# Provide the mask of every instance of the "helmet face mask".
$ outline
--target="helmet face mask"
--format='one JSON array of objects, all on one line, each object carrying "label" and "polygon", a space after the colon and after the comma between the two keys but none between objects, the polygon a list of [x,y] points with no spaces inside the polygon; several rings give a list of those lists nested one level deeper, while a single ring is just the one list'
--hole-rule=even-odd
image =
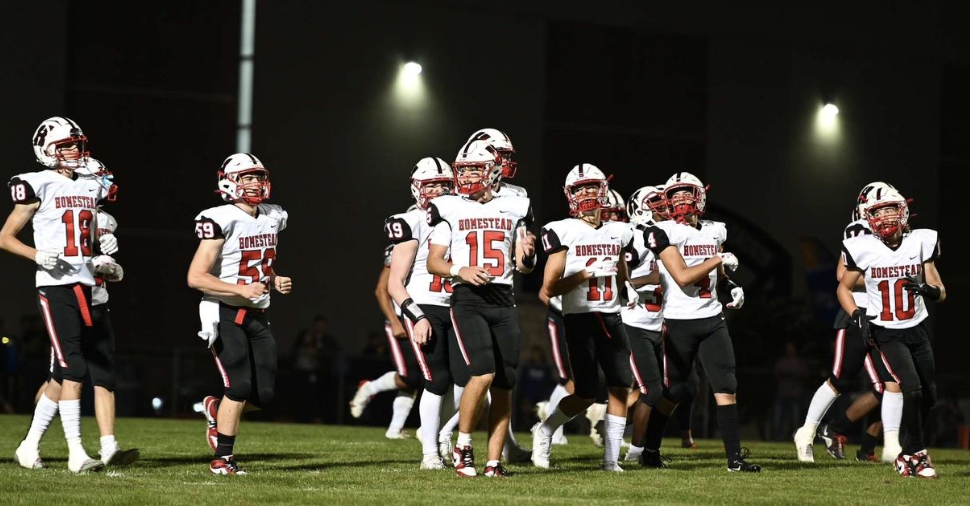
[{"label": "helmet face mask", "polygon": [[457,182],[457,192],[462,195],[471,196],[481,194],[485,191],[496,187],[500,181],[502,168],[501,161],[501,155],[485,140],[470,141],[459,153],[453,165]]},{"label": "helmet face mask", "polygon": [[683,223],[689,221],[691,217],[700,218],[706,210],[707,188],[696,176],[686,172],[680,172],[670,177],[664,186],[664,195],[669,213],[669,217]]},{"label": "helmet face mask", "polygon": [[421,209],[427,209],[431,199],[443,195],[454,194],[455,180],[455,170],[440,158],[432,157],[425,157],[418,161],[411,171],[410,180],[410,188],[417,207]]},{"label": "helmet face mask", "polygon": [[463,152],[468,150],[469,146],[474,142],[485,142],[493,151],[499,155],[496,162],[501,171],[495,183],[495,187],[500,183],[501,179],[506,178],[510,179],[514,178],[517,172],[517,164],[512,158],[515,153],[515,150],[508,135],[501,131],[493,128],[484,128],[473,133],[466,142]]},{"label": "helmet face mask", "polygon": [[575,216],[604,208],[609,206],[609,190],[606,176],[595,165],[584,163],[572,168],[567,175],[563,189],[568,202],[571,216]]},{"label": "helmet face mask", "polygon": [[874,235],[885,242],[894,240],[900,233],[905,231],[908,223],[909,212],[906,200],[898,201],[893,199],[882,202],[877,202],[867,207],[867,218]]}]

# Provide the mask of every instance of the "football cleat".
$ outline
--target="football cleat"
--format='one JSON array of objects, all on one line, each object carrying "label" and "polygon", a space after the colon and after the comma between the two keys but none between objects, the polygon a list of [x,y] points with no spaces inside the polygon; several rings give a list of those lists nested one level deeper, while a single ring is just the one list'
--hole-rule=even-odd
[{"label": "football cleat", "polygon": [[207,421],[207,434],[206,439],[211,451],[215,452],[218,444],[217,418],[219,399],[213,396],[207,396],[202,400],[203,412]]},{"label": "football cleat", "polygon": [[865,462],[877,463],[880,461],[875,457],[874,453],[867,453],[859,449],[856,453],[856,461]]},{"label": "football cleat", "polygon": [[68,460],[68,469],[75,474],[83,474],[89,472],[94,472],[104,470],[104,464],[102,461],[90,458],[86,456],[82,459],[77,459],[76,461]]},{"label": "football cleat", "polygon": [[750,455],[750,451],[746,448],[742,448],[740,453],[738,453],[729,458],[728,467],[729,472],[748,472],[757,473],[761,471],[761,467],[759,465],[747,463],[745,459]]},{"label": "football cleat", "polygon": [[510,473],[500,463],[496,462],[495,465],[488,465],[484,468],[483,475],[487,477],[509,477]]},{"label": "football cleat", "polygon": [[474,456],[472,446],[467,445],[463,447],[456,446],[453,453],[455,471],[459,477],[477,477],[477,472],[474,466]]},{"label": "football cleat", "polygon": [[438,440],[438,452],[444,462],[451,463],[453,458],[452,453],[451,433],[443,434],[439,433]]},{"label": "football cleat", "polygon": [[385,432],[385,436],[387,439],[396,440],[410,439],[411,435],[404,430],[400,430],[396,431],[389,430]]},{"label": "football cleat", "polygon": [[422,460],[420,467],[420,469],[425,470],[436,470],[445,469],[446,465],[441,457],[437,455],[425,455]]},{"label": "football cleat", "polygon": [[353,398],[350,402],[350,409],[351,415],[355,418],[360,418],[365,408],[371,400],[373,396],[367,395],[364,386],[369,383],[369,380],[363,380],[358,384],[358,388]]},{"label": "football cleat", "polygon": [[137,449],[121,450],[116,447],[114,449],[109,451],[100,453],[101,461],[104,462],[105,466],[127,466],[137,461],[140,457],[140,451]]},{"label": "football cleat", "polygon": [[507,442],[502,451],[502,459],[510,463],[525,463],[531,461],[532,452],[524,449],[513,443]]},{"label": "football cleat", "polygon": [[884,463],[892,463],[896,462],[897,458],[901,453],[902,449],[897,440],[894,445],[892,442],[887,441],[883,448],[881,456],[881,461]]},{"label": "football cleat", "polygon": [[627,462],[639,461],[640,456],[644,450],[641,448],[637,448],[631,445],[628,450],[623,460]]},{"label": "football cleat", "polygon": [[659,450],[653,451],[644,449],[640,456],[639,462],[642,467],[651,468],[658,468],[662,469],[667,467],[666,463],[672,461],[669,457],[662,455]]},{"label": "football cleat", "polygon": [[616,462],[604,462],[601,467],[603,471],[610,472],[625,472],[623,468]]},{"label": "football cleat", "polygon": [[894,465],[900,476],[909,478],[910,477],[914,477],[914,466],[910,456],[901,454],[899,454],[894,461]]},{"label": "football cleat", "polygon": [[30,448],[22,441],[15,452],[15,461],[22,467],[29,469],[41,469],[45,467],[43,462],[39,455],[39,449],[36,447]]},{"label": "football cleat", "polygon": [[796,447],[797,457],[800,462],[814,462],[813,444],[815,437],[815,432],[812,428],[803,426],[796,431],[793,437]]},{"label": "football cleat", "polygon": [[551,443],[552,435],[544,435],[542,429],[542,423],[540,422],[534,425],[531,430],[533,438],[531,460],[534,466],[546,469],[550,467],[550,463]]},{"label": "football cleat", "polygon": [[834,431],[828,423],[820,428],[818,435],[821,437],[826,446],[828,453],[837,460],[841,460],[845,459],[845,446],[847,442],[846,436]]},{"label": "football cleat", "polygon": [[685,449],[695,450],[699,447],[698,446],[693,440],[682,440],[682,448]]},{"label": "football cleat", "polygon": [[239,468],[231,455],[227,458],[217,458],[213,460],[210,465],[210,470],[213,474],[220,475],[246,475],[247,473]]},{"label": "football cleat", "polygon": [[910,460],[913,464],[914,474],[921,479],[934,479],[938,477],[927,451],[923,450],[916,453]]}]

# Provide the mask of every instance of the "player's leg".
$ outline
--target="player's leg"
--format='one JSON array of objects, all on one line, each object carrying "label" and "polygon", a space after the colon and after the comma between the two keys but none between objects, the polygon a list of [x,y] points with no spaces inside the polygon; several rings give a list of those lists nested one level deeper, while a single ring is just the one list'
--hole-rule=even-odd
[{"label": "player's leg", "polygon": [[496,364],[492,342],[492,334],[482,309],[471,304],[461,304],[451,307],[451,317],[456,339],[464,361],[468,367],[470,376],[462,395],[459,410],[459,431],[457,443],[453,453],[457,475],[464,477],[478,476],[474,466],[474,455],[472,443],[472,434],[478,423],[486,402],[486,397],[495,376]]},{"label": "player's leg", "polygon": [[91,381],[94,387],[94,402],[96,419],[99,427],[101,448],[100,453],[101,460],[108,466],[119,466],[128,465],[136,461],[141,454],[138,449],[121,450],[115,436],[115,368],[114,364],[115,350],[115,337],[109,309],[104,303],[92,307],[93,325],[91,337],[85,344],[85,349]]},{"label": "player's leg", "polygon": [[679,427],[682,441],[682,448],[689,449],[696,449],[697,447],[693,440],[691,426],[693,412],[694,402],[697,396],[700,379],[697,370],[697,366],[691,372],[688,384],[688,395],[675,412]]},{"label": "player's leg", "polygon": [[[421,425],[422,460],[421,469],[444,469],[444,463],[438,447],[438,437],[441,413],[442,400],[452,383],[449,362],[449,340],[448,333],[451,327],[450,316],[447,307],[428,305],[420,305],[421,309],[427,317],[432,327],[431,341],[421,346],[412,340],[410,342],[424,379],[424,388],[419,406]],[[413,324],[405,318],[405,327],[410,337],[413,333]]]},{"label": "player's leg", "polygon": [[[550,342],[550,349],[558,378],[558,382],[550,396],[548,401],[537,403],[536,413],[540,421],[545,419],[555,410],[562,398],[574,392],[574,387],[565,339],[564,321],[562,315],[549,310],[547,317],[547,329]],[[562,445],[568,443],[563,431],[563,426],[559,426],[553,436],[552,444]]]},{"label": "player's leg", "polygon": [[531,459],[531,454],[518,448],[511,436],[512,391],[517,381],[517,371],[521,349],[521,332],[518,322],[517,310],[513,307],[496,307],[487,309],[484,313],[491,331],[495,373],[490,389],[491,399],[488,417],[488,428],[489,434],[488,457],[484,471],[486,477],[506,476],[506,471],[500,464],[503,458],[509,462],[523,462]]},{"label": "player's leg", "polygon": [[452,325],[448,334],[449,344],[448,349],[450,369],[454,383],[452,389],[454,413],[442,426],[438,434],[439,452],[445,460],[451,460],[453,453],[452,436],[458,425],[459,417],[459,409],[464,389],[470,378],[470,372]]},{"label": "player's leg", "polygon": [[358,388],[349,404],[351,415],[355,418],[359,418],[373,397],[382,392],[406,388],[406,384],[402,378],[402,374],[407,376],[407,365],[401,350],[401,341],[394,336],[389,323],[385,323],[385,333],[388,340],[388,348],[395,366],[395,370],[389,371],[373,380],[363,380],[358,384]]},{"label": "player's leg", "polygon": [[[855,387],[859,372],[864,368],[869,349],[856,326],[851,326],[841,331],[836,341],[836,351],[831,374],[828,380],[834,391],[843,392],[849,391]],[[819,432],[828,452],[834,459],[845,459],[845,445],[847,441],[846,433],[851,430],[851,426],[877,406],[878,402],[872,394],[867,393],[860,397],[845,411],[836,414],[832,423],[822,426]]]},{"label": "player's leg", "polygon": [[619,314],[594,314],[603,329],[603,333],[596,341],[596,358],[604,375],[608,393],[607,409],[604,419],[604,455],[602,466],[604,470],[614,472],[623,472],[618,463],[627,418],[629,401],[633,379],[631,368],[631,353],[630,342]]},{"label": "player's leg", "polygon": [[837,382],[840,378],[847,377],[844,373],[843,369],[846,347],[846,340],[850,337],[862,339],[857,335],[847,336],[847,328],[841,328],[836,331],[834,347],[833,362],[829,378],[818,387],[811,400],[803,425],[797,429],[793,437],[798,460],[804,462],[814,462],[814,456],[813,443],[816,437],[817,429],[829,408],[839,396],[841,392],[836,386],[833,380]]},{"label": "player's leg", "polygon": [[717,406],[717,421],[725,448],[729,471],[759,472],[761,467],[746,462],[747,451],[741,451],[740,420],[736,403],[737,380],[735,371],[736,365],[733,347],[726,323],[719,315],[711,318],[697,320],[698,330],[708,335],[699,345],[698,355],[710,382]]},{"label": "player's leg", "polygon": [[37,469],[45,467],[39,453],[39,445],[51,422],[58,415],[58,402],[60,398],[60,387],[63,380],[60,367],[55,355],[55,351],[52,345],[50,352],[50,378],[41,385],[35,397],[35,406],[32,418],[27,433],[15,452],[15,459],[22,467],[30,469]]},{"label": "player's leg", "polygon": [[666,426],[678,404],[689,397],[689,379],[698,351],[699,338],[690,320],[665,320],[663,332],[663,354],[661,362],[664,385],[663,397],[656,404],[650,414],[644,440],[644,449],[640,461],[644,467],[663,468],[667,459],[659,453]]},{"label": "player's leg", "polygon": [[[895,465],[901,476],[910,477],[917,475],[916,469],[918,461],[917,454],[925,454],[925,446],[923,438],[923,426],[922,407],[923,387],[911,345],[906,338],[906,333],[889,329],[878,329],[874,336],[878,342],[881,354],[888,370],[902,390],[903,400],[901,427],[904,435],[901,452],[897,457]],[[936,477],[931,467],[924,471],[928,477]]]},{"label": "player's leg", "polygon": [[[403,363],[403,368],[399,369],[396,381],[398,388],[398,393],[392,404],[392,417],[384,436],[389,439],[405,439],[411,436],[402,430],[413,407],[417,392],[423,387],[423,375],[415,352],[408,333],[404,339],[395,339],[392,351]],[[406,318],[402,317],[402,326],[407,327]]]},{"label": "player's leg", "polygon": [[237,312],[243,310],[220,306],[219,337],[211,348],[225,387],[224,395],[217,407],[217,424],[216,447],[210,469],[215,474],[225,475],[242,474],[233,458],[235,441],[241,416],[248,401],[253,395],[253,371],[249,340],[244,326],[252,317],[247,315],[243,320],[243,326],[235,323]]},{"label": "player's leg", "polygon": [[[921,387],[918,408],[919,421],[924,432],[911,436],[907,435],[907,442],[911,449],[922,448],[913,457],[916,475],[922,478],[935,478],[937,475],[925,446],[925,423],[930,411],[935,405],[937,396],[935,364],[930,337],[925,324],[921,323],[908,334],[907,342]],[[904,411],[907,402],[910,398],[904,392]]]},{"label": "player's leg", "polygon": [[71,285],[39,288],[39,300],[43,317],[62,372],[63,379],[58,407],[69,450],[68,468],[76,473],[103,469],[103,463],[88,456],[82,445],[80,426],[80,401],[83,383],[88,373],[87,363],[84,356],[82,345],[92,326],[90,300],[90,288],[77,284]]},{"label": "player's leg", "polygon": [[663,387],[661,367],[662,355],[662,338],[659,332],[655,332],[631,326],[626,326],[626,332],[630,342],[631,354],[631,369],[633,373],[636,385],[640,391],[639,401],[635,405],[633,409],[633,432],[631,444],[625,460],[630,461],[638,460],[643,450],[647,426],[652,409],[662,397]]}]

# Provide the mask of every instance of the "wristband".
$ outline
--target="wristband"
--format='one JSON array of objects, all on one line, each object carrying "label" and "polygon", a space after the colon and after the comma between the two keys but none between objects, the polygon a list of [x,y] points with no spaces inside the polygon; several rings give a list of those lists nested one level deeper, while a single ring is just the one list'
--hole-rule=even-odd
[{"label": "wristband", "polygon": [[522,259],[522,264],[527,268],[532,268],[535,266],[536,256],[535,254],[531,256],[527,256]]},{"label": "wristband", "polygon": [[450,267],[449,272],[451,277],[459,277],[460,272],[461,268],[460,266],[454,264]]},{"label": "wristband", "polygon": [[410,297],[401,304],[401,312],[413,322],[411,323],[416,323],[420,320],[426,318],[423,312],[417,304]]}]

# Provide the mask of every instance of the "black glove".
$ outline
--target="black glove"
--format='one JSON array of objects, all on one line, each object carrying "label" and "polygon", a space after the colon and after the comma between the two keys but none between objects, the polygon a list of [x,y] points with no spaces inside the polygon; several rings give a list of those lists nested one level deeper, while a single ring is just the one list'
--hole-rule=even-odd
[{"label": "black glove", "polygon": [[870,318],[859,308],[856,309],[851,316],[852,323],[859,329],[861,337],[866,347],[873,347],[875,344],[872,338],[870,328]]},{"label": "black glove", "polygon": [[907,276],[906,279],[907,283],[903,285],[903,288],[919,294],[925,298],[934,301],[938,301],[941,297],[942,294],[940,288],[924,283],[920,283],[914,276]]}]

